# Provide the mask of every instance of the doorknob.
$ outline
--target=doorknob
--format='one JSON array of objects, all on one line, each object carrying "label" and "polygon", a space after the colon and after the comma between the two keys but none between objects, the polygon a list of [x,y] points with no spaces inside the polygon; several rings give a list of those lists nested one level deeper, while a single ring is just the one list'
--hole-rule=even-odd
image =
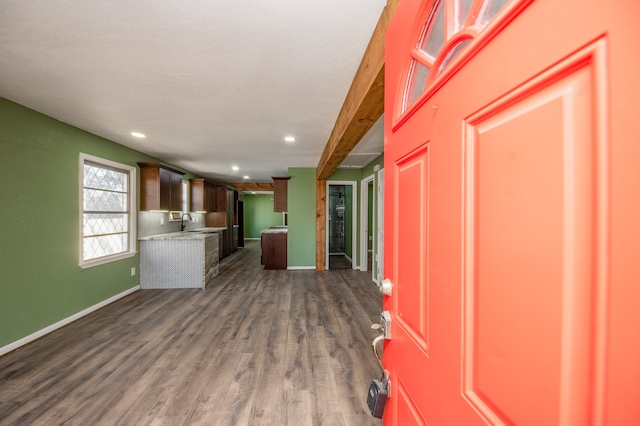
[{"label": "doorknob", "polygon": [[378,351],[378,343],[384,340],[384,336],[380,335],[372,339],[371,343],[373,351],[377,359],[381,366],[383,365],[382,363],[382,359]]},{"label": "doorknob", "polygon": [[385,295],[387,296],[391,296],[392,294],[392,284],[390,280],[388,279],[383,279],[379,285],[380,292]]}]

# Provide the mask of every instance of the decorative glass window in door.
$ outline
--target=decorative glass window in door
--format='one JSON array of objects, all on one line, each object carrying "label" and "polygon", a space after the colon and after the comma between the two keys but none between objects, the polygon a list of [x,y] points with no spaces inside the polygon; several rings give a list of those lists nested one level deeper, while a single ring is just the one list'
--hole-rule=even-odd
[{"label": "decorative glass window in door", "polygon": [[411,52],[410,65],[401,112],[403,113],[414,104],[419,97],[429,89],[443,71],[449,67],[453,60],[461,54],[470,43],[501,9],[511,0],[436,0],[428,14],[415,47]]}]

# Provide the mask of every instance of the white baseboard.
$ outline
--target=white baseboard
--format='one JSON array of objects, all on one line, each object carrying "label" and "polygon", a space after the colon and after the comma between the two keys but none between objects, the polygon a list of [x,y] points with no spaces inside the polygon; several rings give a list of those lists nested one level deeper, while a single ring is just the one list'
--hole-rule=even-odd
[{"label": "white baseboard", "polygon": [[287,270],[315,270],[316,268],[316,266],[314,265],[312,266],[289,266],[288,265]]},{"label": "white baseboard", "polygon": [[93,312],[140,289],[140,286],[138,285],[88,308],[62,320],[10,344],[0,348],[0,356],[12,351],[62,327],[71,323],[76,320]]}]

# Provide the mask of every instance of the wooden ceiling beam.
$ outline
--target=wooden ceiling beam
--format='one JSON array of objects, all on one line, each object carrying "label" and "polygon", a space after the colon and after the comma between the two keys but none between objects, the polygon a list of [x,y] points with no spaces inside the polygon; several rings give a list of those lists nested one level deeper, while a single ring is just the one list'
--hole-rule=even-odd
[{"label": "wooden ceiling beam", "polygon": [[331,134],[318,164],[316,178],[320,180],[326,180],[383,114],[384,110],[384,48],[386,31],[400,0],[388,0],[387,5],[383,11],[368,45],[337,119]]},{"label": "wooden ceiling beam", "polygon": [[248,183],[242,182],[244,183],[228,183],[227,185],[231,186],[238,191],[274,191],[274,183]]}]

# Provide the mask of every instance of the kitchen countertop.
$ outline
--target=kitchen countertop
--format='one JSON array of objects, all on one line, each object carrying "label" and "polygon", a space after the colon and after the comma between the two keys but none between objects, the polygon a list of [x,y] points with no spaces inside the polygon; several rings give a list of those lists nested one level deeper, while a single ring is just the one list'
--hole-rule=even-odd
[{"label": "kitchen countertop", "polygon": [[205,233],[218,232],[223,231],[229,229],[226,227],[207,227],[203,228],[198,228],[191,231],[196,232],[201,232]]},{"label": "kitchen countertop", "polygon": [[194,240],[207,238],[211,233],[218,232],[228,229],[225,227],[208,227],[206,228],[201,228],[189,231],[167,233],[154,235],[143,237],[138,238],[139,241],[154,240]]},{"label": "kitchen countertop", "polygon": [[261,231],[261,234],[268,233],[287,233],[288,231],[287,227],[272,227]]}]

